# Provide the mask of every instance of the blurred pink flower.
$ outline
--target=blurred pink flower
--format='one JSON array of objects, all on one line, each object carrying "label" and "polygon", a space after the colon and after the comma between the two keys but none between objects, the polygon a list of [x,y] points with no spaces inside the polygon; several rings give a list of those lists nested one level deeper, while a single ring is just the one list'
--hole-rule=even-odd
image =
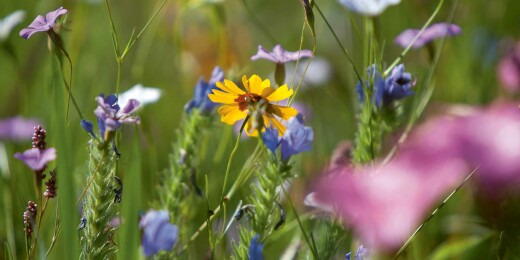
[{"label": "blurred pink flower", "polygon": [[503,57],[500,61],[497,68],[497,77],[506,91],[513,92],[518,92],[520,89],[520,41],[516,46]]},{"label": "blurred pink flower", "polygon": [[499,196],[508,191],[520,193],[520,112],[515,104],[499,104],[486,109],[476,109],[463,116],[440,117],[429,121],[417,129],[407,144],[402,147],[399,154],[389,164],[354,170],[347,166],[334,173],[324,177],[317,187],[315,198],[321,205],[334,205],[345,221],[369,247],[385,250],[392,250],[400,247],[431,211],[436,203],[463,181],[469,170],[479,167],[473,178],[486,195]]},{"label": "blurred pink flower", "polygon": [[[373,168],[331,176],[320,183],[317,190],[319,201],[335,205],[347,223],[367,246],[383,250],[393,250],[402,245],[430,212],[434,205],[438,201],[449,191],[462,182],[466,167],[462,161],[454,159],[441,164],[431,163],[427,165],[417,165],[412,162],[397,160],[378,169]],[[421,170],[431,168],[425,172]]]},{"label": "blurred pink flower", "polygon": [[23,140],[27,141],[30,140],[34,132],[33,127],[39,124],[37,120],[33,119],[25,119],[19,116],[11,117],[0,120],[0,140]]},{"label": "blurred pink flower", "polygon": [[463,156],[472,167],[480,167],[475,176],[480,188],[488,195],[496,196],[500,196],[507,192],[513,192],[520,195],[520,111],[516,104],[501,104],[482,111],[477,111],[475,114],[462,119],[464,128],[459,133],[463,150]]}]

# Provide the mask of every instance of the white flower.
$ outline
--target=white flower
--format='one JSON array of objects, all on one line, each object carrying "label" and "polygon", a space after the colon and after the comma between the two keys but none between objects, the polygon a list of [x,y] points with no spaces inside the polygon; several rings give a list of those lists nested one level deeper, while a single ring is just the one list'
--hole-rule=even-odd
[{"label": "white flower", "polygon": [[14,27],[25,19],[25,11],[21,10],[18,10],[10,14],[3,19],[0,20],[0,41],[4,41],[7,38]]},{"label": "white flower", "polygon": [[388,6],[395,5],[399,4],[401,0],[338,0],[340,3],[354,12],[364,15],[369,16],[376,16],[381,14]]},{"label": "white flower", "polygon": [[130,99],[135,99],[139,101],[141,105],[144,105],[157,102],[161,95],[161,90],[157,88],[145,87],[141,84],[137,84],[125,92],[118,95],[118,104],[127,104]]}]

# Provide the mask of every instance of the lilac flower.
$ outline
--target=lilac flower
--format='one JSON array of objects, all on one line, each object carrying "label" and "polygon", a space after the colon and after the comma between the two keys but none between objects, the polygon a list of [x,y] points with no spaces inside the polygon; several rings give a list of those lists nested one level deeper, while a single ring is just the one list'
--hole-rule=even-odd
[{"label": "lilac flower", "polygon": [[[364,260],[368,259],[369,252],[368,248],[367,248],[362,245],[360,245],[357,250],[355,257],[355,260]],[[350,252],[346,254],[346,260],[350,260],[351,258],[351,252]]]},{"label": "lilac flower", "polygon": [[251,60],[265,59],[273,62],[279,64],[283,64],[292,61],[296,61],[302,58],[308,58],[312,57],[312,51],[308,50],[302,50],[294,52],[290,52],[285,50],[281,45],[277,45],[274,47],[272,52],[270,52],[264,48],[259,44],[257,54],[251,57]]},{"label": "lilac flower", "polygon": [[216,89],[216,82],[223,81],[224,79],[224,72],[220,67],[216,66],[214,69],[208,82],[204,81],[203,77],[200,78],[195,88],[194,92],[194,96],[184,107],[185,113],[190,113],[192,109],[196,108],[200,109],[201,112],[206,114],[211,112],[218,104],[213,102],[208,98],[208,94],[211,94],[213,89]]},{"label": "lilac flower", "polygon": [[364,101],[364,88],[371,83],[368,82],[372,81],[372,101],[379,107],[387,106],[396,100],[398,100],[413,94],[414,92],[410,89],[416,84],[410,73],[404,71],[404,65],[400,64],[393,69],[391,74],[386,78],[384,80],[374,64],[367,69],[368,79],[364,86],[360,83],[358,83],[356,88],[360,102]]},{"label": "lilac flower", "polygon": [[[411,46],[413,48],[419,48],[436,39],[445,37],[458,35],[462,32],[460,27],[458,25],[446,23],[436,23],[438,24],[433,24],[425,29],[423,32]],[[415,29],[407,29],[397,36],[394,42],[404,48],[408,47],[412,41],[421,30]]]},{"label": "lilac flower", "polygon": [[18,10],[8,15],[3,19],[0,19],[0,42],[3,41],[8,38],[13,28],[25,19],[25,11],[21,10]]},{"label": "lilac flower", "polygon": [[169,223],[169,216],[167,210],[154,211],[156,210],[149,210],[146,214],[141,220],[139,224],[141,229],[143,229],[142,245],[145,257],[148,257],[157,253],[162,250],[172,250],[178,238],[178,227]]},{"label": "lilac flower", "polygon": [[381,14],[388,6],[395,5],[399,4],[401,0],[339,0],[340,4],[341,4],[354,12],[358,13],[362,15],[371,16],[376,16]]},{"label": "lilac flower", "polygon": [[288,120],[288,124],[287,129],[282,138],[281,143],[281,152],[283,160],[288,160],[290,156],[306,151],[308,151],[312,148],[313,136],[313,129],[307,126],[304,126],[303,117],[300,113],[298,115]]},{"label": "lilac flower", "polygon": [[255,234],[255,235],[252,239],[249,249],[249,260],[262,260],[264,259],[263,252],[263,244],[260,243],[258,234]]},{"label": "lilac flower", "polygon": [[30,139],[34,131],[32,130],[34,126],[40,124],[34,119],[25,119],[19,116],[7,118],[0,120],[0,140],[25,140]]},{"label": "lilac flower", "polygon": [[22,153],[15,153],[14,157],[24,162],[30,168],[35,171],[42,171],[46,167],[47,163],[56,159],[56,152],[55,148],[50,148],[42,150],[36,148],[32,148],[27,150]]},{"label": "lilac flower", "polygon": [[265,131],[265,132],[262,133],[262,139],[267,148],[274,154],[276,150],[276,149],[280,143],[280,139],[278,133],[278,129],[274,127],[267,127]]},{"label": "lilac flower", "polygon": [[98,118],[98,127],[100,131],[101,136],[105,136],[105,130],[111,131],[115,131],[120,128],[124,124],[139,124],[141,119],[129,115],[136,110],[140,106],[140,102],[134,99],[130,99],[123,109],[120,109],[120,107],[117,103],[118,98],[114,95],[110,95],[105,98],[103,94],[95,98],[98,103],[98,106],[94,112]]},{"label": "lilac flower", "polygon": [[497,77],[506,91],[511,92],[516,92],[520,91],[520,43],[517,43],[517,45],[501,59],[497,67]]},{"label": "lilac flower", "polygon": [[56,10],[47,13],[45,17],[38,15],[34,21],[26,28],[22,29],[19,34],[22,37],[26,39],[30,38],[34,33],[41,32],[47,32],[52,30],[56,20],[62,15],[66,14],[68,11],[62,7],[61,7]]}]

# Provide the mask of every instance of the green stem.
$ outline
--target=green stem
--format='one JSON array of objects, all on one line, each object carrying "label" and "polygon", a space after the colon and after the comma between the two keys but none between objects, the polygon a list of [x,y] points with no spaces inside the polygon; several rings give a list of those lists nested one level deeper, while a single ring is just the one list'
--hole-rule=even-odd
[{"label": "green stem", "polygon": [[337,35],[328,21],[317,4],[314,0],[314,5],[317,9],[320,15],[326,24],[329,30],[330,30],[343,53],[347,58],[351,65],[354,71],[359,82],[363,82],[363,81],[360,75],[355,67],[354,63],[347,50],[343,45],[339,39]]},{"label": "green stem", "polygon": [[[224,181],[220,198],[221,202],[220,205],[223,205],[226,201],[224,196],[225,192],[225,189],[227,185],[228,176],[230,171],[232,160],[238,148],[241,136],[242,136],[243,130],[247,122],[250,118],[249,114],[245,119],[240,129],[239,134],[237,137],[234,148],[233,149],[228,160],[227,166],[225,174]],[[225,227],[226,223],[226,212],[224,209],[224,218],[223,227]],[[260,133],[262,132],[258,131],[260,135]]]},{"label": "green stem", "polygon": [[[237,189],[243,185],[249,178],[251,174],[251,165],[258,159],[261,154],[262,148],[260,143],[259,143],[252,154],[249,160],[247,161],[239,175],[232,186],[228,192],[225,196],[229,199],[233,196]],[[197,230],[190,238],[188,242],[180,249],[178,255],[181,255],[188,247],[200,234],[208,225],[208,221],[204,221],[203,223]],[[221,209],[220,204],[213,212],[214,214],[208,218],[210,223],[217,216]]]},{"label": "green stem", "polygon": [[308,236],[296,210],[290,196],[285,189],[286,188],[282,185],[281,184],[282,191],[283,189],[284,194],[288,201],[292,210],[295,215],[297,221],[301,231],[315,259],[320,259],[318,255],[318,251],[316,247],[315,243],[311,243],[311,241]]},{"label": "green stem", "polygon": [[431,24],[433,20],[440,10],[444,2],[444,0],[440,0],[439,3],[436,8],[432,14],[426,22],[421,29],[406,48],[387,69],[383,74],[382,76],[385,77],[390,73],[393,68],[398,64],[411,48],[412,46],[415,42],[423,33],[426,28]]},{"label": "green stem", "polygon": [[413,241],[416,236],[422,229],[436,214],[448,201],[457,191],[461,189],[464,184],[473,176],[473,174],[477,172],[480,167],[481,166],[479,166],[472,171],[457,188],[450,193],[446,198],[428,217],[415,231],[399,250],[396,254],[393,259],[395,259],[399,258],[401,254],[405,251],[409,244]]}]

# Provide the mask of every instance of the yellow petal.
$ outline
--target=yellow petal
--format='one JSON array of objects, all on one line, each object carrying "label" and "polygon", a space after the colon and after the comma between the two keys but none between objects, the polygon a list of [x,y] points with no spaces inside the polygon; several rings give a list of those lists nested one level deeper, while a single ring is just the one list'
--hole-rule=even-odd
[{"label": "yellow petal", "polygon": [[245,94],[245,92],[236,86],[237,85],[233,82],[229,80],[224,80],[224,84],[221,82],[216,82],[217,87],[231,94],[238,95]]},{"label": "yellow petal", "polygon": [[262,83],[260,89],[260,95],[264,98],[265,98],[272,94],[276,90],[270,85],[270,81],[269,79],[265,79]]},{"label": "yellow petal", "polygon": [[282,119],[286,119],[286,120],[298,114],[298,111],[295,109],[291,107],[282,106],[276,105],[271,104],[270,109],[271,107],[271,113],[272,113],[282,118]]},{"label": "yellow petal", "polygon": [[285,125],[284,125],[277,119],[273,116],[269,116],[269,120],[268,120],[273,126],[279,130],[278,133],[279,136],[283,136],[284,132],[285,134],[286,129]]},{"label": "yellow petal", "polygon": [[246,117],[247,113],[239,109],[238,105],[224,105],[218,109],[218,113],[221,115],[221,121],[227,124],[232,125],[237,121],[242,119]]},{"label": "yellow petal", "polygon": [[244,129],[247,135],[250,136],[257,137],[258,135],[258,130],[256,129],[252,129],[252,125],[251,120],[250,118],[246,123],[245,129]]},{"label": "yellow petal", "polygon": [[243,75],[242,80],[242,82],[244,86],[248,93],[249,91],[250,93],[250,88],[248,80],[246,76],[247,75]]},{"label": "yellow petal", "polygon": [[284,100],[293,95],[293,91],[292,89],[288,89],[287,85],[284,84],[275,90],[273,93],[266,97],[267,100],[271,102],[279,101]]},{"label": "yellow petal", "polygon": [[261,90],[262,86],[262,79],[257,75],[252,75],[249,79],[248,81],[249,85],[250,93],[260,95],[262,94]]},{"label": "yellow petal", "polygon": [[209,94],[208,96],[210,100],[216,103],[231,104],[235,104],[236,102],[234,101],[236,98],[237,97],[230,94],[226,94],[217,90],[213,90],[214,94]]}]

